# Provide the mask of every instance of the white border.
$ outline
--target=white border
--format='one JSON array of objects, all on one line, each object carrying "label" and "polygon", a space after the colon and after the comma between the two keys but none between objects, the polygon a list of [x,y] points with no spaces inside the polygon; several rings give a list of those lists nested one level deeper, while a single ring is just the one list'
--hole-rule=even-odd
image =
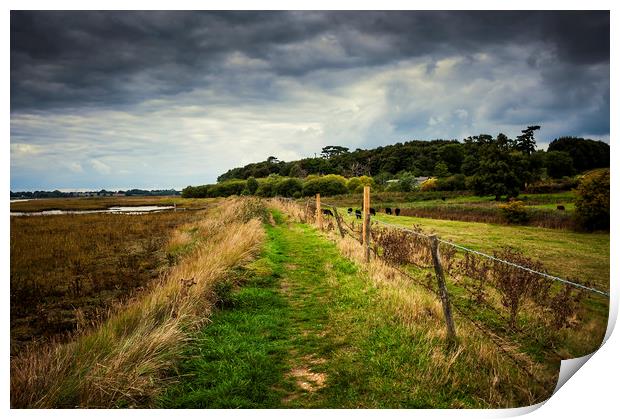
[{"label": "white border", "polygon": [[[288,9],[309,10],[333,9],[382,10],[439,10],[443,9],[460,10],[467,8],[473,10],[556,10],[558,6],[566,10],[611,10],[611,69],[617,68],[618,35],[617,26],[618,21],[614,2],[592,0],[587,2],[570,0],[559,3],[527,0],[518,2],[462,1],[436,0],[432,2],[414,2],[385,0],[379,3],[325,0],[287,2],[280,0],[266,0],[259,2],[233,0],[214,2],[190,0],[178,0],[173,3],[160,1],[123,1],[115,0],[87,2],[67,1],[48,2],[39,0],[27,1],[7,1],[8,7],[2,17],[2,26],[6,37],[3,44],[5,58],[10,56],[10,10],[43,9],[94,9],[139,10],[168,9],[171,4],[175,9],[250,10]],[[572,379],[567,382],[552,398],[529,415],[533,418],[561,417],[565,418],[608,417],[617,411],[617,391],[619,368],[616,356],[620,345],[616,332]],[[183,415],[202,417],[212,414],[222,418],[235,417],[274,417],[294,415],[301,418],[322,416],[389,417],[502,417],[520,415],[530,408],[502,410],[335,410],[325,411],[311,410],[279,411],[270,410],[222,411],[181,411]],[[9,207],[5,204],[2,208],[2,231],[4,239],[1,243],[3,257],[5,316],[2,324],[4,337],[2,370],[3,376],[1,395],[5,411],[16,417],[28,417],[35,415],[58,417],[81,417],[85,412],[78,410],[65,411],[55,410],[47,411],[9,410],[9,339],[9,303],[8,280],[10,276],[9,265]],[[4,62],[4,91],[5,139],[2,145],[0,170],[3,182],[7,186],[6,193],[10,190],[10,67]],[[617,317],[618,305],[617,268],[616,264],[618,225],[614,220],[618,191],[617,184],[612,180],[611,278],[611,307],[610,318],[613,323]],[[160,410],[138,411],[90,410],[87,414],[94,417],[114,417],[132,415],[167,418],[174,412]],[[617,108],[617,85],[611,77],[611,115]],[[612,147],[611,168],[618,168],[618,155],[610,139]],[[616,123],[611,117],[610,135],[615,132]]]}]

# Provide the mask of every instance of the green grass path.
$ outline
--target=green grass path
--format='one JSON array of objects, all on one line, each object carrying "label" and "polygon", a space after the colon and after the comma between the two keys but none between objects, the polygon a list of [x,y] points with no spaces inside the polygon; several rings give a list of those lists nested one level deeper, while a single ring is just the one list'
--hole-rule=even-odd
[{"label": "green grass path", "polygon": [[416,337],[376,304],[377,292],[368,279],[349,261],[340,256],[334,244],[323,238],[307,226],[283,223],[280,214],[274,214],[278,225],[266,226],[268,237],[262,256],[240,275],[247,278],[225,298],[225,307],[213,314],[211,323],[202,329],[189,346],[186,359],[179,365],[179,382],[166,389],[159,403],[161,407],[196,408],[237,408],[328,407],[339,408],[480,406],[480,402],[453,390],[427,389],[417,380],[415,368],[426,368],[431,361],[425,351],[416,351]]}]

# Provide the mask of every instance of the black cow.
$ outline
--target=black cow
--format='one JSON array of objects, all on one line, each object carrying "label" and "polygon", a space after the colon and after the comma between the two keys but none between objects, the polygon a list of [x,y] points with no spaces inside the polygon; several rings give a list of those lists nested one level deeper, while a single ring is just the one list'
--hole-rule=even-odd
[{"label": "black cow", "polygon": [[395,215],[398,216],[400,215],[400,210],[401,212],[400,208],[395,208]]},{"label": "black cow", "polygon": [[446,197],[441,197],[441,200],[444,201],[446,200]]},{"label": "black cow", "polygon": [[558,205],[557,208],[557,210],[564,211],[565,209],[566,208],[562,205]]},{"label": "black cow", "polygon": [[385,213],[389,215],[392,215],[392,209],[390,207],[386,207],[385,209]]},{"label": "black cow", "polygon": [[374,208],[370,208],[369,211],[370,215],[375,216],[376,214],[376,212]]},{"label": "black cow", "polygon": [[348,208],[347,212],[350,216],[352,214],[353,210],[352,208]]},{"label": "black cow", "polygon": [[327,209],[323,209],[322,212],[322,213],[329,216],[333,216],[333,212],[332,214],[331,210]]},{"label": "black cow", "polygon": [[355,213],[357,219],[361,219],[362,218],[361,215],[361,210],[357,209],[356,208]]}]

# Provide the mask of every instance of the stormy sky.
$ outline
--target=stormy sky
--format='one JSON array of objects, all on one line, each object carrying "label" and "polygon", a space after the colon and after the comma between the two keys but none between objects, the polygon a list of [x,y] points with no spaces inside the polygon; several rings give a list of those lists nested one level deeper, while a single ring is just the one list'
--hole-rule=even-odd
[{"label": "stormy sky", "polygon": [[526,125],[542,125],[536,137],[540,148],[559,136],[570,135],[609,141],[610,112],[609,12],[351,12],[11,12],[11,17],[11,147],[11,190],[181,187],[212,182],[227,169],[274,156],[286,161],[315,155],[326,145],[368,148],[415,139],[460,139],[480,133],[518,135]]}]

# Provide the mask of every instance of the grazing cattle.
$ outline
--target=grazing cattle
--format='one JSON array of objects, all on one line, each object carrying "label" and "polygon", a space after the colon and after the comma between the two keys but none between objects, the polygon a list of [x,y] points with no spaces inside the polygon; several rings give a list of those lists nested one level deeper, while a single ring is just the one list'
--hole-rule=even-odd
[{"label": "grazing cattle", "polygon": [[565,209],[566,208],[562,205],[558,205],[557,208],[557,210],[564,211]]},{"label": "grazing cattle", "polygon": [[352,214],[353,210],[352,208],[348,208],[347,212],[350,216]]},{"label": "grazing cattle", "polygon": [[398,216],[400,215],[400,210],[401,212],[400,208],[395,208],[395,215]]},{"label": "grazing cattle", "polygon": [[357,209],[356,208],[355,213],[357,219],[361,219],[362,218],[361,215],[361,210]]},{"label": "grazing cattle", "polygon": [[331,210],[327,209],[323,209],[322,212],[322,213],[329,216],[333,216],[333,212],[332,214]]},{"label": "grazing cattle", "polygon": [[370,215],[375,216],[376,214],[376,212],[374,208],[371,208],[369,209]]},{"label": "grazing cattle", "polygon": [[446,197],[441,197],[441,200],[444,201],[446,200]]},{"label": "grazing cattle", "polygon": [[390,207],[386,207],[385,209],[385,213],[389,215],[392,215],[392,209]]}]

